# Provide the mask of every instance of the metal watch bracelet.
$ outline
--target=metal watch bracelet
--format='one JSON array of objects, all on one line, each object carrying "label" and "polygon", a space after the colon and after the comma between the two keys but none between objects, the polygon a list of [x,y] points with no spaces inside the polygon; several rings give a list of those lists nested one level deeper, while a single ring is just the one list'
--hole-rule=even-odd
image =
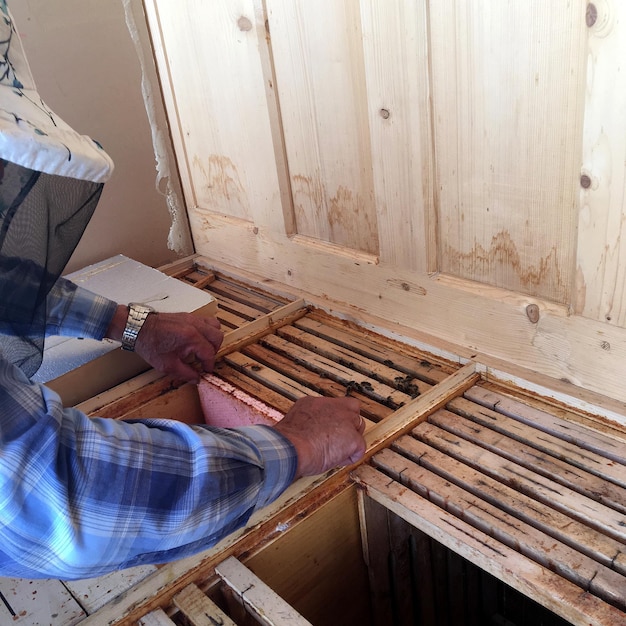
[{"label": "metal watch bracelet", "polygon": [[156,313],[155,309],[145,304],[139,303],[128,303],[128,316],[121,340],[122,345],[122,349],[129,351],[134,351],[136,342],[139,334],[149,314]]}]

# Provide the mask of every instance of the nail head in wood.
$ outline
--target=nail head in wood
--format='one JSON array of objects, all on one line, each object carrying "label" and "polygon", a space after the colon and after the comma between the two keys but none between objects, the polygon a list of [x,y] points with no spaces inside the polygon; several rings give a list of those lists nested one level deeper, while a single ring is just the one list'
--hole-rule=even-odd
[{"label": "nail head in wood", "polygon": [[534,304],[529,304],[526,308],[526,313],[530,321],[535,325],[539,320],[540,315],[540,311],[538,305]]},{"label": "nail head in wood", "polygon": [[583,188],[588,189],[591,185],[592,182],[590,176],[586,175],[588,174],[582,174],[580,178],[580,183]]},{"label": "nail head in wood", "polygon": [[390,116],[390,111],[384,108],[380,110],[380,114],[383,119],[388,119]]}]

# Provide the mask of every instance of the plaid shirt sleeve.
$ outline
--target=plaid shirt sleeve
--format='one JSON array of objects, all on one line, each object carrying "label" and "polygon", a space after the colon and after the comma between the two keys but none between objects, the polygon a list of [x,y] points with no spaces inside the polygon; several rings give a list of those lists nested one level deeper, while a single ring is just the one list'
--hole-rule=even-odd
[{"label": "plaid shirt sleeve", "polygon": [[225,429],[185,425],[175,421],[159,419],[129,422],[88,417],[76,409],[63,408],[59,397],[46,387],[30,382],[19,369],[0,359],[0,576],[72,579],[97,576],[121,568],[182,558],[207,548],[246,523],[252,513],[275,499],[293,480],[298,461],[292,444],[275,430],[265,426]]},{"label": "plaid shirt sleeve", "polygon": [[104,336],[117,306],[115,302],[81,287],[63,278],[59,278],[47,298],[47,315],[46,336],[56,335],[87,338],[101,340]]}]

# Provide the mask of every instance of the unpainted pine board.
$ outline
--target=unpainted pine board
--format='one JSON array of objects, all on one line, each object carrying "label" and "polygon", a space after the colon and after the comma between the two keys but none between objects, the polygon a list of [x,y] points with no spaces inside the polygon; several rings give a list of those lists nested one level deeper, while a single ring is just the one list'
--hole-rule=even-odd
[{"label": "unpainted pine board", "polygon": [[298,328],[291,326],[285,326],[277,330],[277,335],[297,345],[315,352],[315,353],[347,366],[359,373],[370,376],[388,385],[399,388],[412,397],[416,397],[433,386],[410,375],[406,375],[388,364],[382,364],[363,355],[354,352],[349,347],[345,348],[325,339],[318,337]]},{"label": "unpainted pine board", "polygon": [[436,384],[440,382],[456,369],[449,366],[443,367],[430,361],[431,356],[424,353],[414,356],[409,356],[410,347],[406,344],[391,341],[381,335],[375,336],[364,328],[349,329],[345,327],[340,327],[341,320],[320,315],[318,311],[313,311],[293,324],[296,327],[328,340],[352,351],[405,373],[414,376],[431,384]]},{"label": "unpainted pine board", "polygon": [[356,490],[351,485],[332,498],[312,505],[309,509],[310,514],[294,523],[287,532],[282,532],[267,550],[261,551],[245,561],[245,565],[308,620],[316,625],[329,624],[369,624],[369,590],[367,574],[363,559]]},{"label": "unpainted pine board", "polygon": [[[626,577],[569,547],[520,520],[443,479],[430,471],[413,463],[400,454],[387,449],[380,452],[372,458],[373,465],[422,496],[468,523],[576,584],[622,609],[626,609]],[[401,443],[396,449],[401,451]]]},{"label": "unpainted pine board", "polygon": [[285,222],[281,211],[275,210],[280,203],[279,178],[265,85],[266,77],[259,49],[266,45],[265,17],[253,0],[247,0],[234,4],[228,0],[218,0],[207,3],[200,0],[192,0],[185,5],[185,10],[166,0],[148,0],[145,9],[150,28],[166,106],[171,123],[173,140],[189,215],[201,206],[235,220],[239,227],[250,224],[269,228],[275,232],[284,232]]},{"label": "unpainted pine board", "polygon": [[624,261],[626,253],[626,225],[623,218],[626,193],[626,138],[622,131],[626,108],[626,76],[623,70],[623,60],[626,54],[626,6],[623,2],[613,1],[588,4],[595,12],[595,21],[588,26],[587,51],[587,81],[584,97],[584,122],[582,136],[582,163],[579,193],[579,208],[576,289],[573,300],[575,312],[591,318],[624,327],[626,323],[626,265]]},{"label": "unpainted pine board", "polygon": [[332,397],[344,397],[347,393],[352,397],[356,398],[360,401],[362,415],[376,422],[381,420],[392,413],[392,409],[368,397],[354,389],[348,389],[344,386],[303,366],[298,364],[282,355],[271,351],[259,344],[252,344],[243,349],[242,353],[271,368],[304,384],[322,395]]},{"label": "unpainted pine board", "polygon": [[74,406],[104,392],[121,382],[137,376],[147,371],[151,367],[138,354],[114,348],[112,350],[81,365],[52,380],[48,381],[46,385],[60,396],[65,406]]},{"label": "unpainted pine board", "polygon": [[351,475],[365,489],[366,494],[442,544],[525,595],[567,620],[575,626],[625,626],[626,614],[595,597],[566,580],[455,517],[368,465],[360,465]]},{"label": "unpainted pine board", "polygon": [[552,536],[567,545],[571,546],[604,565],[612,567],[621,574],[626,575],[626,545],[555,509],[496,480],[476,469],[469,466],[413,437],[406,436],[398,439],[393,445],[394,449],[398,448],[404,456],[419,464],[448,481],[492,504],[496,504],[504,511]]},{"label": "unpainted pine board", "polygon": [[[438,279],[380,265],[357,264],[343,255],[305,249],[296,241],[270,235],[260,240],[246,230],[237,228],[219,216],[203,213],[195,239],[197,248],[207,255],[219,256],[222,271],[240,271],[252,280],[273,281],[278,289],[288,289],[306,297],[307,302],[329,308],[352,319],[357,318],[380,328],[388,328],[411,338],[418,338],[433,346],[444,345],[467,357],[476,357],[485,365],[496,363],[499,369],[511,367],[521,376],[543,376],[547,387],[558,381],[558,385],[569,388],[574,396],[587,390],[621,401],[626,400],[626,390],[621,375],[626,359],[626,330],[566,313],[565,309],[546,300],[531,299],[541,308],[538,324],[531,323],[526,313],[529,297],[509,291],[497,297],[484,294],[469,281],[465,289],[447,286]],[[616,422],[626,424],[626,417],[615,415]],[[605,342],[614,347],[610,350],[603,349]]]},{"label": "unpainted pine board", "polygon": [[216,572],[235,593],[244,605],[257,619],[259,623],[269,626],[305,626],[310,624],[269,587],[234,557],[230,557],[216,567]]},{"label": "unpainted pine board", "polygon": [[492,390],[477,385],[467,390],[464,396],[469,400],[554,435],[583,449],[590,450],[622,464],[626,462],[623,450],[626,443],[626,434],[620,438],[608,435],[576,422],[553,415],[548,408],[542,410]]},{"label": "unpainted pine board", "polygon": [[381,262],[423,272],[437,270],[432,263],[436,258],[435,241],[435,221],[431,211],[434,184],[430,108],[428,32],[427,4],[422,2],[387,2],[383,0],[361,0],[360,6],[365,78],[366,83],[374,190],[376,200]]},{"label": "unpainted pine board", "polygon": [[236,626],[235,622],[227,615],[207,596],[194,584],[190,584],[173,597],[173,603],[193,626]]},{"label": "unpainted pine board", "polygon": [[488,451],[427,423],[422,423],[412,431],[414,436],[434,447],[500,481],[533,498],[551,506],[580,521],[586,522],[592,527],[620,541],[626,541],[626,530],[624,526],[624,516],[613,509],[588,498],[572,490]]},{"label": "unpainted pine board", "polygon": [[410,395],[397,390],[390,386],[380,382],[369,376],[360,373],[348,367],[322,356],[311,350],[305,349],[274,335],[261,338],[260,343],[280,353],[296,360],[314,371],[321,373],[342,384],[356,388],[362,393],[382,402],[387,402],[396,409],[412,399]]},{"label": "unpainted pine board", "polygon": [[302,300],[297,300],[258,318],[244,325],[225,334],[221,345],[216,354],[217,361],[225,355],[253,342],[264,335],[272,332],[281,325],[287,324],[305,315],[307,310]]},{"label": "unpainted pine board", "polygon": [[288,160],[297,233],[316,242],[325,242],[341,248],[377,255],[379,251],[376,207],[372,169],[368,108],[359,4],[348,0],[319,0],[315,4],[285,0],[266,0],[267,15],[286,152]]},{"label": "unpainted pine board", "polygon": [[175,622],[172,621],[162,609],[157,609],[141,617],[137,622],[139,626],[175,626]]},{"label": "unpainted pine board", "polygon": [[[546,454],[544,446],[534,448],[529,438],[509,438],[505,431],[498,428],[493,430],[483,423],[473,421],[460,417],[459,413],[440,410],[429,417],[430,423],[461,437],[553,480],[626,514],[626,489],[607,480],[600,470],[590,473],[580,469],[581,465],[556,445]],[[593,463],[593,459],[588,459],[587,464]]]},{"label": "unpainted pine board", "polygon": [[571,442],[542,430],[535,428],[531,422],[523,422],[509,417],[501,412],[483,407],[463,398],[452,400],[449,405],[450,410],[476,422],[532,446],[541,451],[545,452],[610,481],[622,486],[626,485],[626,466],[590,449],[597,440],[596,433],[592,431],[578,431],[576,442]]},{"label": "unpainted pine board", "polygon": [[63,585],[60,581],[53,579],[32,580],[15,578],[0,578],[0,623],[4,625],[31,626],[73,626],[81,621],[87,614],[76,600]]},{"label": "unpainted pine board", "polygon": [[194,276],[199,273],[196,262],[197,255],[193,254],[187,256],[159,266],[158,269],[169,276],[180,279],[188,275]]},{"label": "unpainted pine board", "polygon": [[510,4],[489,0],[476,4],[444,0],[430,5],[431,78],[437,185],[439,241],[438,271],[459,277],[566,304],[571,298],[576,254],[577,189],[573,183],[579,176],[586,61],[585,4],[559,0],[547,4],[539,0]]},{"label": "unpainted pine board", "polygon": [[196,281],[192,283],[192,287],[193,286],[198,289],[203,289],[208,291],[207,286],[211,284],[215,280],[215,276],[212,274],[208,274],[210,275],[198,276]]},{"label": "unpainted pine board", "polygon": [[156,566],[152,565],[135,567],[115,572],[96,578],[64,582],[63,584],[89,615],[95,611],[156,571]]}]

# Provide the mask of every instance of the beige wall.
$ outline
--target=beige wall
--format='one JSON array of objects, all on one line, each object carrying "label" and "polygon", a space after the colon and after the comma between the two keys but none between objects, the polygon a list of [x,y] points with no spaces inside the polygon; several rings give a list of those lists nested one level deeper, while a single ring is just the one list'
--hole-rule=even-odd
[{"label": "beige wall", "polygon": [[[141,64],[126,22],[123,0],[13,0],[9,5],[21,36],[41,96],[55,112],[78,131],[99,140],[117,165],[112,180],[106,184],[98,209],[68,266],[68,272],[119,253],[156,267],[180,256],[167,247],[171,221],[166,198],[156,190],[156,164],[150,127],[141,89],[142,72]],[[148,50],[148,37],[140,0],[131,0],[130,6],[144,50]],[[181,254],[189,254],[193,251],[187,230],[184,231]],[[161,128],[165,128],[162,105],[157,91],[156,108]],[[157,86],[152,60],[149,56],[148,77],[152,86]],[[159,187],[166,188],[164,180]],[[170,164],[175,171],[173,158]]]}]

